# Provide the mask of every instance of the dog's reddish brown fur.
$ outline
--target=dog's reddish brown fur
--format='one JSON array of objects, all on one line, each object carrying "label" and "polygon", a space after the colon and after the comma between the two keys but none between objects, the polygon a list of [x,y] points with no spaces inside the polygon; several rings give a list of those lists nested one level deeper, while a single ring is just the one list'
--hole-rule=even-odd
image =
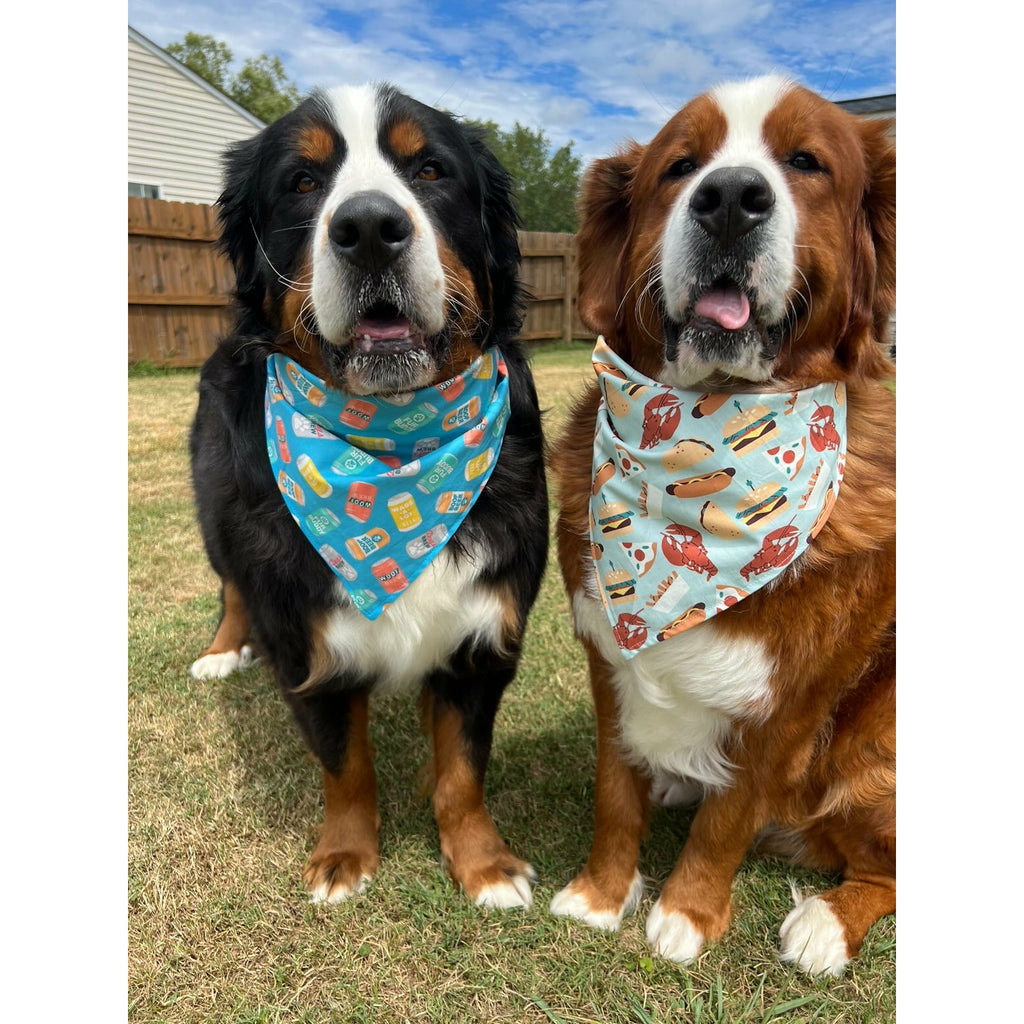
[{"label": "dog's reddish brown fur", "polygon": [[[806,553],[772,584],[716,618],[731,637],[757,638],[777,665],[768,716],[737,721],[725,752],[737,767],[730,787],[707,795],[693,821],[689,839],[660,896],[664,909],[685,914],[708,940],[721,936],[730,921],[730,888],[734,874],[762,829],[762,847],[787,852],[800,863],[842,874],[842,883],[824,896],[843,929],[848,958],[856,954],[870,925],[895,908],[895,398],[886,385],[895,370],[882,348],[895,295],[895,156],[883,123],[858,120],[801,88],[794,88],[765,120],[763,135],[777,155],[812,144],[830,155],[831,178],[794,176],[791,185],[799,215],[797,260],[814,303],[783,348],[774,367],[773,386],[782,392],[836,379],[848,385],[848,455],[842,488],[830,519]],[[659,241],[678,188],[661,181],[661,170],[682,152],[708,158],[724,137],[723,117],[706,95],[680,111],[646,148],[635,144],[590,168],[583,186],[579,237],[580,311],[585,321],[640,371],[656,378],[663,364],[662,325],[652,301],[636,286],[658,257]],[[616,699],[604,658],[585,637],[599,731],[594,843],[587,865],[571,885],[594,911],[621,909],[637,866],[641,837],[646,826],[649,780],[624,758],[618,746]],[[589,562],[588,518],[592,441],[599,394],[594,384],[578,402],[553,459],[562,504],[557,533],[560,564],[570,597],[581,590]]]}]

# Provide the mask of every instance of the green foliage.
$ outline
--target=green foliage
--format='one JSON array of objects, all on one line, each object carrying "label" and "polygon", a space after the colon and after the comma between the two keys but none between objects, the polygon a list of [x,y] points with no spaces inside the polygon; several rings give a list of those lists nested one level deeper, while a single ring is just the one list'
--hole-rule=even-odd
[{"label": "green foliage", "polygon": [[249,58],[233,80],[230,93],[237,102],[263,121],[269,123],[291,110],[298,102],[300,97],[297,89],[288,79],[280,58],[262,54],[257,58]]},{"label": "green foliage", "polygon": [[172,42],[165,47],[166,51],[201,77],[224,92],[228,92],[228,70],[234,55],[227,45],[212,36],[193,32],[186,32],[183,42]]},{"label": "green foliage", "polygon": [[246,59],[240,71],[229,77],[229,68],[234,55],[226,44],[209,35],[187,32],[182,42],[171,42],[165,49],[176,59],[226,94],[255,116],[269,124],[290,110],[299,102],[300,95],[296,87],[288,78],[280,58],[264,54]]},{"label": "green foliage", "polygon": [[487,144],[511,175],[515,184],[516,203],[524,230],[574,232],[578,229],[575,201],[582,167],[582,160],[574,154],[572,140],[552,153],[550,143],[542,128],[534,130],[517,122],[511,131],[505,131],[492,121],[478,122],[468,121],[484,131]]}]

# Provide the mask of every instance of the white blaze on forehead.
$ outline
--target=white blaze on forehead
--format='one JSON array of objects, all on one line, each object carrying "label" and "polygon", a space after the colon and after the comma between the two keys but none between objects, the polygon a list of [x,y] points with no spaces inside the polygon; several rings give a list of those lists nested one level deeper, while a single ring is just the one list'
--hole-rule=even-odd
[{"label": "white blaze on forehead", "polygon": [[763,124],[768,115],[790,89],[792,82],[779,76],[769,75],[744,81],[723,84],[712,90],[710,94],[721,110],[727,122],[727,135],[723,146],[715,155],[715,163],[727,164],[737,160],[746,161],[753,155],[761,155],[770,160],[770,155],[763,138]]},{"label": "white blaze on forehead", "polygon": [[406,205],[412,200],[411,194],[381,151],[379,145],[380,94],[374,85],[335,88],[327,96],[337,128],[344,142],[344,153],[342,165],[333,184],[327,207],[332,208],[336,197],[369,190],[381,191]]}]

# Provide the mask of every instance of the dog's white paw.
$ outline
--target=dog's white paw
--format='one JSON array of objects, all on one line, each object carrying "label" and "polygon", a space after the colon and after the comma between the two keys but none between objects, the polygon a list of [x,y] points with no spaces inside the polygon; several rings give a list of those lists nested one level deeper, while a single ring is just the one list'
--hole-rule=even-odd
[{"label": "dog's white paw", "polygon": [[324,903],[335,904],[343,902],[352,896],[362,893],[371,880],[371,876],[362,875],[354,885],[336,882],[332,885],[324,881],[310,891],[310,902],[315,903]]},{"label": "dog's white paw", "polygon": [[191,667],[191,676],[198,680],[204,680],[227,677],[235,671],[247,669],[257,661],[251,646],[245,645],[238,652],[232,651],[216,654],[208,654],[201,657],[194,662]]},{"label": "dog's white paw", "polygon": [[620,927],[624,916],[633,913],[638,905],[643,892],[643,881],[640,873],[636,872],[632,881],[625,901],[617,910],[607,909],[594,911],[585,892],[578,887],[575,881],[564,888],[552,899],[549,909],[553,915],[575,918],[594,928],[616,932]]},{"label": "dog's white paw", "polygon": [[647,940],[655,953],[678,963],[686,963],[696,959],[704,943],[704,936],[684,913],[665,911],[659,898],[647,919],[646,930]]},{"label": "dog's white paw", "polygon": [[780,959],[784,962],[793,962],[800,969],[812,975],[827,974],[836,977],[840,976],[849,960],[844,929],[828,902],[817,896],[802,898],[794,887],[793,894],[796,905],[786,918],[780,929]]},{"label": "dog's white paw", "polygon": [[527,864],[526,872],[509,875],[506,880],[485,886],[478,893],[474,903],[479,907],[489,909],[507,909],[520,908],[529,909],[532,905],[532,886],[537,880],[537,875],[533,868]]}]

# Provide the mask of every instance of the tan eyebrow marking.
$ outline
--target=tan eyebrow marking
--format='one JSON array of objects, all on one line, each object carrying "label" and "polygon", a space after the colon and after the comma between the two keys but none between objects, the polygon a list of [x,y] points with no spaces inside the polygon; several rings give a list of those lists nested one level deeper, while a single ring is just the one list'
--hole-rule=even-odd
[{"label": "tan eyebrow marking", "polygon": [[314,163],[325,163],[333,156],[335,149],[335,142],[331,133],[325,127],[314,125],[303,130],[298,139],[298,150],[300,155],[304,159]]},{"label": "tan eyebrow marking", "polygon": [[412,120],[404,120],[396,123],[391,129],[389,135],[389,145],[397,157],[410,157],[421,151],[426,145],[426,138],[420,126]]}]

